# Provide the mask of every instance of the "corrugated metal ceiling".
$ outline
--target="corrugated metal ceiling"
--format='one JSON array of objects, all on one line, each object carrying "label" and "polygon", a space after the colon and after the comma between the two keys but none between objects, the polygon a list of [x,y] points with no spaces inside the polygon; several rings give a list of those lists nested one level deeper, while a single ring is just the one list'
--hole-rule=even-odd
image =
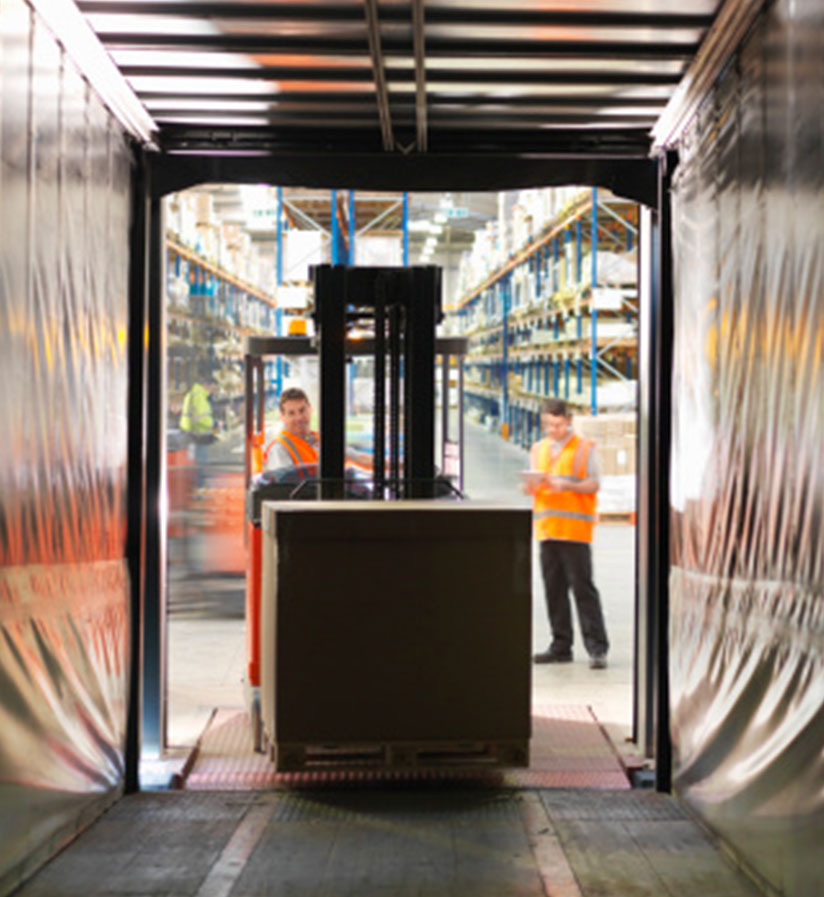
[{"label": "corrugated metal ceiling", "polygon": [[696,53],[717,11],[719,0],[498,0],[339,0],[335,2],[236,0],[79,0],[78,6],[159,127],[160,146],[170,151],[375,152],[429,153],[536,152],[633,155],[647,153],[651,130]]}]

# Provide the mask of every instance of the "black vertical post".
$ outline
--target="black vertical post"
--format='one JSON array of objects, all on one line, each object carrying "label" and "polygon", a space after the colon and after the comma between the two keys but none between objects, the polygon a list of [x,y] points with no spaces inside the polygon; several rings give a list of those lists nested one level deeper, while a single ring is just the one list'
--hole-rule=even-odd
[{"label": "black vertical post", "polygon": [[441,457],[441,465],[444,466],[445,458],[445,448],[449,438],[450,387],[450,365],[451,357],[447,352],[442,356],[441,363],[441,400],[442,404],[441,425],[441,444],[442,448]]},{"label": "black vertical post", "polygon": [[389,472],[392,490],[392,496],[397,499],[399,495],[400,455],[401,421],[400,415],[401,351],[401,330],[404,317],[404,306],[396,302],[390,306],[388,317],[389,323],[390,391],[389,409],[390,429]]},{"label": "black vertical post", "polygon": [[321,495],[325,498],[337,498],[343,495],[345,436],[345,323],[346,301],[346,267],[325,265],[314,268],[316,313],[319,339],[320,410],[320,457]]},{"label": "black vertical post", "polygon": [[411,268],[411,294],[408,302],[404,365],[405,402],[404,407],[404,435],[405,479],[410,481],[405,494],[409,497],[432,497],[435,466],[434,455],[435,371],[435,332],[440,303],[440,269],[433,266]]},{"label": "black vertical post", "polygon": [[385,436],[386,402],[385,388],[386,378],[386,318],[387,296],[386,283],[379,278],[376,284],[374,314],[374,373],[373,416],[373,473],[375,498],[383,498],[385,482]]},{"label": "black vertical post", "polygon": [[139,791],[140,730],[141,710],[141,665],[143,634],[145,502],[146,472],[146,368],[145,335],[147,326],[148,232],[148,171],[142,151],[138,148],[132,177],[129,272],[128,394],[127,517],[126,554],[130,585],[129,670],[124,787],[126,794]]},{"label": "black vertical post", "polygon": [[149,230],[149,269],[147,398],[146,511],[145,542],[145,582],[143,664],[143,696],[142,719],[143,749],[157,756],[161,755],[165,746],[166,724],[165,692],[166,670],[166,522],[164,514],[165,468],[164,372],[165,366],[165,299],[163,286],[164,248],[161,199],[153,198],[150,205]]},{"label": "black vertical post", "polygon": [[255,409],[254,396],[254,357],[247,353],[244,357],[244,370],[245,402],[244,410],[245,430],[245,486],[247,490],[250,484],[252,468],[252,436],[254,432],[254,413]]},{"label": "black vertical post", "polygon": [[672,270],[670,184],[675,158],[669,155],[659,159],[657,209],[641,214],[647,228],[642,228],[639,250],[641,258],[639,320],[639,399],[638,524],[636,550],[637,589],[636,600],[634,734],[645,756],[655,758],[655,787],[661,791],[670,791],[672,767],[669,714],[668,639],[669,613],[669,490],[673,329],[673,281]]},{"label": "black vertical post", "polygon": [[652,552],[653,567],[651,572],[655,599],[655,663],[657,683],[655,713],[655,784],[658,791],[671,791],[672,751],[670,727],[669,680],[669,614],[670,474],[674,300],[672,244],[671,181],[677,162],[677,153],[671,150],[660,160],[658,182],[658,214],[659,224],[657,254],[659,261],[657,275],[658,313],[654,357],[656,388],[654,459],[657,488],[652,489],[654,530],[657,549]]}]

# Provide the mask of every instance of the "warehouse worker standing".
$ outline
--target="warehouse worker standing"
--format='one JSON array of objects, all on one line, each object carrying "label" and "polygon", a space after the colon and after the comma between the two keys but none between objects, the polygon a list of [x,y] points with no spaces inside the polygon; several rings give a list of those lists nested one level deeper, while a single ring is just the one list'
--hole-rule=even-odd
[{"label": "warehouse worker standing", "polygon": [[573,633],[569,591],[573,592],[585,647],[590,657],[590,668],[606,669],[609,645],[599,595],[592,578],[591,544],[596,517],[597,492],[599,488],[599,471],[593,443],[573,433],[567,403],[560,399],[547,399],[541,409],[542,429],[546,437],[532,447],[530,455],[531,471],[524,489],[533,495],[535,534],[540,543],[540,555],[552,641],[548,649],[534,656],[534,663],[562,663],[572,661]]},{"label": "warehouse worker standing", "polygon": [[193,459],[197,467],[197,484],[202,487],[204,480],[204,466],[207,460],[208,448],[216,439],[216,423],[210,399],[216,387],[216,381],[209,375],[194,383],[184,397],[179,424],[180,429],[189,435]]},{"label": "warehouse worker standing", "polygon": [[316,466],[318,462],[319,434],[311,429],[311,417],[312,409],[307,395],[301,388],[291,387],[282,392],[279,401],[279,408],[282,426],[281,432],[264,449],[264,469],[275,471],[286,471],[295,470],[300,480],[316,474]]}]

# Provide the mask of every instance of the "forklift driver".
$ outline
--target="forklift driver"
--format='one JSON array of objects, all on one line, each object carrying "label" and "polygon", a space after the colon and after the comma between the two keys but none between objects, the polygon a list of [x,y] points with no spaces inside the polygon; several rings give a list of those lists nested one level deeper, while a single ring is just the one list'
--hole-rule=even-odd
[{"label": "forklift driver", "polygon": [[279,402],[282,431],[265,447],[263,460],[265,469],[271,471],[296,472],[300,479],[317,474],[319,434],[311,429],[311,415],[312,409],[307,395],[301,388],[293,387],[282,391]]}]

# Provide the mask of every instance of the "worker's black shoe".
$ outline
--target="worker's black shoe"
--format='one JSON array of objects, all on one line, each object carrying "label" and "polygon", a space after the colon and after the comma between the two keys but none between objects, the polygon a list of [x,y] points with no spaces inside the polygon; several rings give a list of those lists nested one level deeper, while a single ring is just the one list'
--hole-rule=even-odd
[{"label": "worker's black shoe", "polygon": [[607,657],[605,653],[591,654],[589,665],[591,669],[607,669]]},{"label": "worker's black shoe", "polygon": [[535,664],[554,663],[567,663],[573,661],[573,656],[571,652],[560,652],[551,648],[543,652],[537,653],[532,657]]}]

